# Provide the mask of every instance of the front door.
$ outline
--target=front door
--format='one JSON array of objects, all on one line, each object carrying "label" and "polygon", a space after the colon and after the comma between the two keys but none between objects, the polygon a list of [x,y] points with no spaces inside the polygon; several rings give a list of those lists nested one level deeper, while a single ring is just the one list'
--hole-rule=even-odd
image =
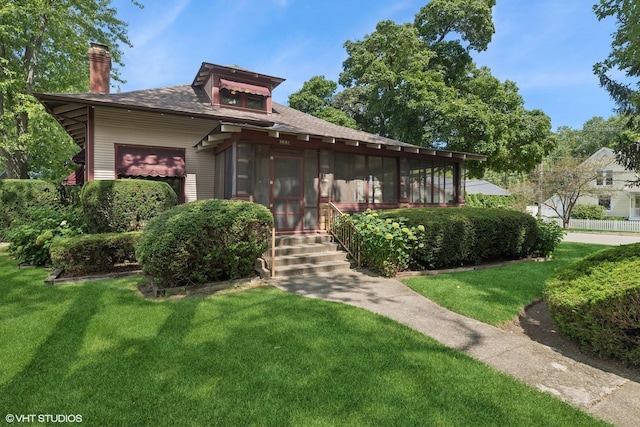
[{"label": "front door", "polygon": [[273,156],[271,164],[273,178],[271,187],[272,193],[272,209],[276,230],[281,231],[295,231],[302,230],[303,216],[304,209],[303,202],[303,157]]}]

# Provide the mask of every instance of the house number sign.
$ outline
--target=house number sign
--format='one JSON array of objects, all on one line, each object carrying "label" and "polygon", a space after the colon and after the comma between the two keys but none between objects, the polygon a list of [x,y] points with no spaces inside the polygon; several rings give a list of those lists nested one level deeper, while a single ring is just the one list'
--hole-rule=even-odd
[{"label": "house number sign", "polygon": [[286,146],[290,145],[290,141],[288,140],[284,140],[282,139],[279,141],[280,145],[288,145]]}]

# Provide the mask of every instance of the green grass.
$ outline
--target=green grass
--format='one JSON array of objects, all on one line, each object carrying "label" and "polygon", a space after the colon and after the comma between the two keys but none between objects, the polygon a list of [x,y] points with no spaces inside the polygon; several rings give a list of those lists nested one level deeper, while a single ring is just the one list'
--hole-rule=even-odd
[{"label": "green grass", "polygon": [[524,262],[506,266],[474,271],[445,274],[434,276],[422,276],[404,279],[403,283],[445,308],[492,325],[499,325],[512,320],[529,304],[541,298],[545,283],[557,268],[570,262],[578,260],[589,254],[608,247],[601,245],[561,242],[555,252],[553,260],[542,262]]},{"label": "green grass", "polygon": [[493,425],[544,426],[605,424],[564,403],[391,320],[354,307],[290,295],[268,287],[204,298],[150,301],[136,295],[135,289],[138,279],[122,279],[47,287],[42,284],[47,272],[42,269],[20,269],[0,251],[0,412],[12,414],[81,414],[85,425],[117,426],[262,425],[284,426],[385,425]]}]

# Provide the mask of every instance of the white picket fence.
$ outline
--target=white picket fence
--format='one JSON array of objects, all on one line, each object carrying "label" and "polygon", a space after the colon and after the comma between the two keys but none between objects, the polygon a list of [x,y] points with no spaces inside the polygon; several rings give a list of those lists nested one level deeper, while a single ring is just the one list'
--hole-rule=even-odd
[{"label": "white picket fence", "polygon": [[[636,232],[640,233],[640,221],[629,221],[607,220],[572,219],[569,220],[569,229],[604,231],[631,232]],[[562,220],[558,217],[558,225],[562,226]]]}]

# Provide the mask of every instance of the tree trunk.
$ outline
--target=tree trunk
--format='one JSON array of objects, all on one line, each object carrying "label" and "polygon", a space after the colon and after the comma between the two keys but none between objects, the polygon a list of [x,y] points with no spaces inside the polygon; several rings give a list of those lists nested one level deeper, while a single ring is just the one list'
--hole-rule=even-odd
[{"label": "tree trunk", "polygon": [[0,154],[7,159],[3,162],[5,170],[7,174],[7,178],[14,179],[28,179],[27,168],[27,153],[20,151],[7,152],[1,149]]}]

